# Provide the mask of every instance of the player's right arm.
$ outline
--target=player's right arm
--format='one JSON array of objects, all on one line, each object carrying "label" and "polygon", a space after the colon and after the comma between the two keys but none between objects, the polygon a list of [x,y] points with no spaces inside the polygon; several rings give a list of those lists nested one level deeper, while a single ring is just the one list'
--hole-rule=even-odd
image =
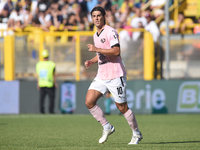
[{"label": "player's right arm", "polygon": [[93,64],[98,62],[98,56],[96,54],[96,56],[91,59],[92,60],[87,60],[85,61],[85,65],[87,69]]}]

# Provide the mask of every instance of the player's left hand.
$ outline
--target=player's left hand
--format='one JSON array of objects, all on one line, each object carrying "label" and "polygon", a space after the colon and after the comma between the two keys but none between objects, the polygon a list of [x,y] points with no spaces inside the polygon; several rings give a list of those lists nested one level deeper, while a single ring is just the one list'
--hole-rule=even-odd
[{"label": "player's left hand", "polygon": [[87,47],[88,47],[88,51],[95,52],[97,52],[98,48],[91,44],[88,44]]}]

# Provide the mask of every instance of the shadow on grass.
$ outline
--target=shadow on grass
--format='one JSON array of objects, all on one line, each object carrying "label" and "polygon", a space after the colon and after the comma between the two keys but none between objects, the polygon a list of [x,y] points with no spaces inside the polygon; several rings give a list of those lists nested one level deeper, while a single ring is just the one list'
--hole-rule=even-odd
[{"label": "shadow on grass", "polygon": [[7,123],[0,123],[0,127],[2,125],[7,125]]},{"label": "shadow on grass", "polygon": [[177,141],[175,142],[159,142],[145,143],[140,143],[143,144],[170,144],[183,143],[200,143],[200,141]]}]

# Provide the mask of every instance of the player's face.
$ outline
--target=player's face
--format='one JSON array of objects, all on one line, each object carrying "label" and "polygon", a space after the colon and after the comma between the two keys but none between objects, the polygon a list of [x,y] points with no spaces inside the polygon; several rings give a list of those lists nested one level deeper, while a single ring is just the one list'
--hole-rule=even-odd
[{"label": "player's face", "polygon": [[101,28],[105,23],[105,18],[101,13],[100,11],[94,11],[92,14],[92,18],[93,22],[97,28]]}]

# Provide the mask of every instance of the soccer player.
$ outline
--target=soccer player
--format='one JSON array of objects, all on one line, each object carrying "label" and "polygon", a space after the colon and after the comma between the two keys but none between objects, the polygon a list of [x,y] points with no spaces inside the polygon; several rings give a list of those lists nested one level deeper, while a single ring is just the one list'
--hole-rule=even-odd
[{"label": "soccer player", "polygon": [[110,91],[114,98],[116,105],[120,112],[124,115],[133,132],[133,134],[130,144],[138,144],[141,139],[143,138],[141,132],[139,131],[137,122],[134,114],[129,108],[127,104],[126,95],[126,72],[120,56],[120,46],[119,41],[118,34],[116,30],[106,24],[106,19],[105,17],[106,13],[104,9],[100,6],[96,6],[91,10],[91,15],[93,22],[97,29],[97,32],[93,35],[95,45],[89,44],[87,46],[89,52],[95,52],[98,54],[90,60],[86,60],[85,63],[86,68],[89,68],[93,63],[98,63],[98,70],[97,75],[94,80],[91,84],[89,88],[86,96],[85,103],[90,112],[93,116],[103,127],[103,132],[102,136],[99,140],[99,143],[104,143],[108,138],[108,136],[112,134],[115,130],[114,126],[111,125],[105,117],[102,110],[96,103],[100,97],[104,95],[108,91]]}]

